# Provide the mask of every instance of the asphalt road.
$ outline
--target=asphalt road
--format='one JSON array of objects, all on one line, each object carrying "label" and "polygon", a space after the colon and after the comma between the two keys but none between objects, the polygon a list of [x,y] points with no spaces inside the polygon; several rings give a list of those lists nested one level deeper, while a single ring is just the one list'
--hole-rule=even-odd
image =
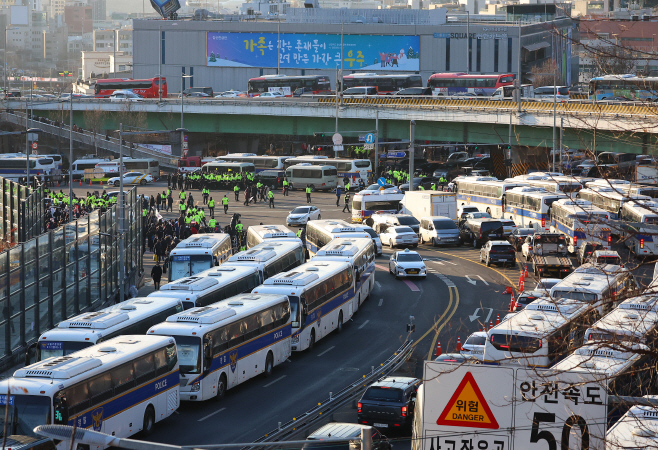
[{"label": "asphalt road", "polygon": [[[511,296],[504,293],[506,286],[517,286],[522,265],[513,268],[487,267],[479,262],[479,251],[469,247],[434,248],[424,245],[418,250],[427,261],[429,276],[423,280],[397,280],[388,273],[388,259],[392,251],[385,246],[383,256],[377,258],[376,289],[341,334],[333,334],[318,342],[314,350],[293,355],[288,362],[276,367],[272,377],[253,379],[228,392],[226,398],[220,402],[184,403],[176,414],[158,425],[150,440],[177,445],[210,444],[251,441],[310,408],[383,362],[396,350],[407,337],[406,327],[413,315],[416,331],[409,336],[416,344],[414,356],[406,370],[410,375],[421,376],[423,360],[433,357],[438,341],[444,353],[454,351],[458,336],[463,343],[470,333],[480,330],[506,315]],[[222,226],[229,222],[230,213],[240,212],[244,226],[262,224],[284,224],[287,213],[296,206],[306,203],[302,192],[292,192],[289,197],[283,197],[279,191],[275,195],[275,209],[271,209],[264,203],[247,207],[235,203],[233,194],[229,191],[230,207],[225,221],[220,207],[216,209],[216,217]],[[321,209],[323,219],[339,218],[349,220],[351,215],[341,212],[342,206],[336,207],[336,196],[329,193],[312,193],[312,203]],[[165,182],[137,188],[139,193],[150,195],[167,188]],[[224,191],[211,192],[218,204]],[[75,186],[75,191],[83,194],[91,188]],[[201,192],[193,191],[195,201],[201,202]],[[175,213],[164,213],[164,218],[175,218]],[[528,279],[526,289],[536,284]]]}]

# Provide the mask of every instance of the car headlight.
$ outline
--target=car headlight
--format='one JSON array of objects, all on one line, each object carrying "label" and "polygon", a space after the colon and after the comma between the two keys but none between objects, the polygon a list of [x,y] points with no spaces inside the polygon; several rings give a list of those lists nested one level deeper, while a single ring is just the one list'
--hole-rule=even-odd
[{"label": "car headlight", "polygon": [[192,384],[191,389],[192,392],[196,392],[200,390],[200,383],[197,382],[197,383]]}]

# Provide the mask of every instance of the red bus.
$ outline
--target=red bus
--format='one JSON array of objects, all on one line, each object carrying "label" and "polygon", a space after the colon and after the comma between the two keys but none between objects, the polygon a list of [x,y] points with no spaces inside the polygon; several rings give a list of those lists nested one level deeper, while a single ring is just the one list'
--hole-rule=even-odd
[{"label": "red bus", "polygon": [[404,88],[417,87],[423,87],[422,79],[420,75],[414,74],[402,74],[382,75],[374,73],[354,73],[354,74],[343,76],[343,90],[353,87],[377,86],[379,95],[390,95]]},{"label": "red bus", "polygon": [[263,75],[259,77],[250,79],[248,83],[248,94],[250,98],[265,92],[278,91],[282,93],[287,97],[292,97],[293,95],[310,94],[317,94],[319,95],[331,93],[330,81],[329,77],[320,75],[310,76]]},{"label": "red bus", "polygon": [[504,86],[513,85],[515,74],[494,74],[490,75],[458,73],[437,73],[430,76],[427,83],[427,87],[431,88],[433,96],[457,96],[471,94],[478,96],[491,96],[499,87]]},{"label": "red bus", "polygon": [[129,90],[145,98],[159,98],[158,87],[161,79],[162,85],[162,97],[167,98],[167,86],[166,79],[157,77],[149,79],[97,79],[95,86],[95,98],[107,98],[116,90]]}]

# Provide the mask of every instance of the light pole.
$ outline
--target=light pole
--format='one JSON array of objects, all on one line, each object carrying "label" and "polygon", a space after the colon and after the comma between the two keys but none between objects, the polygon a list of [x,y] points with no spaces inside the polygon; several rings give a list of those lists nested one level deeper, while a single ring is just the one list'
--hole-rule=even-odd
[{"label": "light pole", "polygon": [[192,75],[185,75],[182,72],[181,77],[181,93],[180,91],[181,99],[181,127],[179,128],[184,128],[184,92],[183,94],[184,88],[184,79],[187,78],[192,78]]},{"label": "light pole", "polygon": [[120,291],[120,302],[123,302],[125,298],[125,271],[124,250],[125,246],[124,241],[124,220],[125,208],[123,178],[124,173],[123,172],[123,124],[120,122],[119,137],[119,179],[120,183],[119,200],[119,260],[120,272],[119,277],[120,283],[119,287]]},{"label": "light pole", "polygon": [[415,120],[410,120],[410,135],[409,158],[409,192],[414,190],[413,184],[414,174],[414,162],[415,154],[414,156],[415,150],[414,146],[415,136]]},{"label": "light pole", "polygon": [[71,89],[70,98],[69,97],[70,105],[70,115],[69,152],[69,222],[73,221],[73,212],[72,208],[73,192],[72,184],[73,180],[72,174],[73,154],[73,102],[74,96],[73,89]]},{"label": "light pole", "polygon": [[[30,155],[29,142],[30,134],[34,132],[34,134],[42,132],[42,130],[38,128],[26,128],[26,186],[30,187],[30,160],[29,153]],[[27,110],[26,113],[27,115]]]},{"label": "light pole", "polygon": [[470,70],[471,49],[470,46],[470,12],[466,10],[467,16],[467,34],[466,38],[467,48],[467,58],[466,73],[469,74]]},{"label": "light pole", "polygon": [[117,39],[117,35],[116,30],[117,29],[113,30],[113,56],[113,74],[116,79],[116,53]]},{"label": "light pole", "polygon": [[159,51],[159,67],[158,80],[159,78],[158,86],[159,98],[159,102],[162,102],[162,79],[161,75],[162,57],[162,36],[161,25],[159,25],[158,28]]}]

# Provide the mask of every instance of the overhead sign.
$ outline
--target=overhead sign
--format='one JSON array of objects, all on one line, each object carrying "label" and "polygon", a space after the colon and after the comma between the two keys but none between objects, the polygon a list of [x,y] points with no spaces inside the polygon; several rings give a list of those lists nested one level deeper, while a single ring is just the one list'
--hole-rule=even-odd
[{"label": "overhead sign", "polygon": [[[420,70],[419,60],[420,40],[419,36],[383,35],[344,35],[341,48],[341,34],[254,33],[244,32],[207,32],[207,65],[217,67],[255,67],[317,69],[334,69],[342,64],[342,68],[347,70],[392,71],[404,71],[411,72]],[[341,52],[344,58],[341,64]]]},{"label": "overhead sign", "polygon": [[335,146],[336,145],[342,145],[343,143],[343,138],[341,134],[337,133],[336,133],[332,136],[332,140]]},{"label": "overhead sign", "polygon": [[463,379],[448,402],[442,413],[437,420],[437,425],[498,429],[499,426],[496,420],[471,373],[467,372]]},{"label": "overhead sign", "polygon": [[407,154],[403,151],[399,152],[388,152],[388,158],[404,158],[406,155]]}]

